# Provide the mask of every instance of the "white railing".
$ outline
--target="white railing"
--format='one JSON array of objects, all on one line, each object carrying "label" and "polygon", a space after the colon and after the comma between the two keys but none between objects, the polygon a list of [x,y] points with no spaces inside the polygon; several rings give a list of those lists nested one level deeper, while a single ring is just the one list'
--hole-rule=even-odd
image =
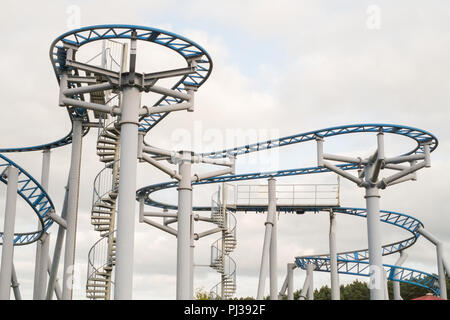
[{"label": "white railing", "polygon": [[[334,184],[276,184],[276,191],[277,205],[308,206],[339,206],[339,183]],[[249,206],[268,206],[268,185],[246,185],[237,185],[236,190],[236,205]]]},{"label": "white railing", "polygon": [[114,171],[119,164],[119,159],[109,164],[98,173],[94,180],[92,207],[99,203],[102,198],[107,194],[118,190],[118,185],[114,178]]},{"label": "white railing", "polygon": [[[233,213],[227,208],[234,207],[235,203],[234,199],[236,194],[234,185],[224,184],[211,196],[211,217],[219,227],[223,229],[221,238],[217,239],[211,246],[211,267],[221,274],[221,280],[210,289],[210,297],[214,299],[226,299],[231,298],[234,293],[236,284],[236,263],[228,254],[235,248],[236,234],[236,228],[237,222]],[[226,208],[222,203],[221,195],[225,196]],[[228,200],[231,199],[232,205],[229,206]],[[224,194],[222,188],[226,187]],[[223,209],[227,210],[224,213]]]},{"label": "white railing", "polygon": [[[113,260],[112,248],[113,242],[115,238],[115,229],[114,231],[99,239],[91,248],[88,253],[87,283],[87,290],[97,276],[98,272],[99,273],[105,272],[105,267],[112,267],[115,263]],[[112,276],[111,274],[109,281],[110,288],[113,283],[111,280]],[[95,299],[96,293],[89,295]]]}]

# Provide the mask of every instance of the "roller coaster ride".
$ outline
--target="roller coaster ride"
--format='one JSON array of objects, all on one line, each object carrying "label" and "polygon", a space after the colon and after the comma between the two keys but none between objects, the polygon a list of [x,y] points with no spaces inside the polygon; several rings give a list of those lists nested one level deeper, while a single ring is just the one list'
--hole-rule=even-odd
[{"label": "roller coaster ride", "polygon": [[[438,146],[438,138],[426,131],[402,125],[369,123],[331,127],[218,151],[202,153],[166,150],[146,143],[144,137],[171,112],[185,110],[193,113],[195,93],[211,75],[213,65],[210,55],[198,44],[176,34],[153,28],[130,25],[100,25],[73,30],[58,37],[51,45],[49,55],[60,90],[59,105],[67,110],[72,124],[71,131],[63,138],[47,144],[30,147],[0,149],[0,180],[7,185],[7,195],[4,228],[0,235],[2,250],[0,277],[0,299],[9,299],[11,286],[17,299],[21,298],[13,262],[13,247],[37,242],[33,299],[52,299],[54,291],[58,299],[72,299],[73,266],[75,262],[76,232],[82,139],[94,128],[98,128],[97,154],[106,167],[95,177],[91,217],[91,223],[101,236],[89,251],[86,293],[89,299],[132,299],[135,220],[135,203],[139,201],[139,222],[145,223],[176,236],[177,246],[176,299],[193,299],[194,241],[213,234],[221,233],[221,237],[212,244],[211,266],[221,274],[221,280],[211,291],[215,298],[231,298],[236,290],[236,262],[229,256],[236,246],[236,219],[241,211],[267,212],[257,295],[258,300],[263,298],[266,277],[270,269],[270,299],[276,299],[287,290],[289,300],[293,297],[292,271],[296,268],[306,270],[307,274],[301,297],[312,297],[312,271],[331,273],[332,299],[339,299],[338,274],[370,276],[371,299],[386,299],[386,280],[395,281],[394,299],[401,299],[398,283],[404,282],[427,288],[434,294],[446,298],[445,275],[447,269],[442,254],[442,243],[426,230],[422,222],[406,214],[384,210],[379,207],[379,191],[394,184],[416,179],[416,171],[430,166],[430,155]],[[322,255],[295,257],[288,265],[288,274],[280,292],[276,280],[277,246],[276,211],[287,212],[324,212],[330,214],[330,252]],[[367,208],[277,203],[275,178],[333,172],[365,188]],[[264,150],[299,144],[317,142],[317,165],[310,167],[236,174],[235,166],[240,156]],[[367,219],[369,248],[337,253],[335,247],[334,214],[343,214]],[[47,192],[50,150],[71,144],[71,162],[64,202],[60,215]],[[186,67],[148,73],[136,72],[137,41],[163,46],[184,58]],[[377,134],[377,149],[369,158],[358,158],[327,154],[323,150],[324,139],[356,133]],[[225,194],[225,183],[244,181],[268,178],[268,204],[229,206]],[[405,258],[405,250],[416,243],[421,234],[436,245],[439,276],[400,266]],[[117,41],[121,57],[114,60],[116,66],[108,65],[106,56],[100,66],[77,60],[77,53],[84,46],[97,41]],[[14,233],[16,194],[22,197],[37,215],[38,226],[35,232]],[[43,171],[40,183],[4,153],[43,151]],[[170,181],[151,185],[136,190],[137,160],[151,165],[170,176]],[[415,142],[415,148],[391,159],[384,155],[384,138],[386,134],[403,136]],[[192,206],[192,190],[196,185],[219,184],[224,187],[214,195],[210,206]],[[379,229],[380,221],[410,232],[409,238],[382,245]],[[178,204],[164,203],[151,197],[155,192],[177,187]],[[54,222],[58,226],[53,258],[49,256],[49,233]],[[152,106],[141,105],[141,95],[149,92],[161,95]],[[214,228],[202,233],[193,233],[196,220],[211,223]],[[222,168],[206,173],[193,173],[194,165],[217,165]],[[400,253],[401,257],[395,265],[382,264],[382,256]],[[61,289],[57,277],[63,247],[63,280]],[[170,89],[156,84],[161,79],[175,79]],[[165,210],[156,212],[145,211],[145,206]],[[148,217],[163,217],[163,224],[153,221]],[[381,173],[388,170],[397,172],[382,178]],[[209,212],[210,216],[202,216],[201,212]],[[172,222],[178,224],[176,229],[171,227]],[[164,161],[179,168],[167,165]]]}]

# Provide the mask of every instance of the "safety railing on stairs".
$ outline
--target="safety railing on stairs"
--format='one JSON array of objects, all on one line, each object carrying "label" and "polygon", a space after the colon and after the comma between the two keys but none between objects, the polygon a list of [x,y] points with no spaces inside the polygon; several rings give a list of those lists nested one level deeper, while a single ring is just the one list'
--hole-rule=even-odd
[{"label": "safety railing on stairs", "polygon": [[120,164],[120,160],[118,160],[113,162],[106,165],[105,168],[100,171],[97,175],[94,180],[93,197],[92,202],[92,206],[98,203],[106,195],[111,192],[117,192],[118,186],[114,178],[114,170],[116,170]]},{"label": "safety railing on stairs", "polygon": [[88,259],[87,278],[86,289],[87,297],[91,299],[109,299],[109,295],[112,289],[113,283],[112,279],[113,277],[112,268],[115,264],[115,229],[114,231],[105,236],[100,238],[91,248],[88,253]]},{"label": "safety railing on stairs", "polygon": [[222,189],[228,186],[223,185],[212,195],[211,202],[211,217],[216,224],[222,229],[222,236],[211,245],[211,257],[210,266],[221,274],[221,281],[211,288],[210,293],[211,298],[216,299],[228,299],[232,297],[236,290],[236,263],[229,255],[236,246],[236,228],[237,222],[235,216],[227,207],[228,203],[227,198],[228,193]]}]

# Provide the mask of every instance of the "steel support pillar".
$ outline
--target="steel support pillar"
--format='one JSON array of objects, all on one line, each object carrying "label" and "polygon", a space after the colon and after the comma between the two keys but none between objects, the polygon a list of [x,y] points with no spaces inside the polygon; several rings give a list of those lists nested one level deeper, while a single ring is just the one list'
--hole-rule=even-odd
[{"label": "steel support pillar", "polygon": [[288,263],[287,268],[287,292],[288,290],[287,299],[290,300],[294,300],[294,290],[293,285],[294,287],[293,275],[296,265],[292,263]]},{"label": "steel support pillar", "polygon": [[336,237],[336,223],[335,214],[332,212],[330,212],[330,220],[329,239],[330,261],[331,298],[333,300],[340,300],[340,291],[338,273],[337,260]]},{"label": "steel support pillar", "polygon": [[62,295],[62,300],[71,300],[73,291],[73,278],[75,258],[76,237],[76,233],[78,209],[79,192],[80,172],[82,145],[82,119],[73,119],[72,136],[72,144],[71,161],[68,184],[69,188],[66,220],[67,224],[65,247],[64,260]]},{"label": "steel support pillar", "polygon": [[272,230],[274,222],[274,217],[276,209],[276,201],[270,200],[271,196],[275,198],[276,187],[275,183],[275,179],[271,178],[268,181],[269,206],[268,209],[267,218],[265,224],[265,231],[262,256],[261,260],[259,278],[257,296],[256,300],[262,300],[264,295],[265,283],[268,271],[268,266],[271,240],[272,236]]},{"label": "steel support pillar", "polygon": [[[55,280],[54,285],[53,284],[55,294],[57,298],[57,300],[61,300],[62,298],[62,293],[59,282],[59,280],[56,276]],[[47,273],[48,271],[49,277],[51,274],[51,270],[52,262],[50,256],[48,256]]]},{"label": "steel support pillar", "polygon": [[382,263],[382,247],[380,235],[381,234],[380,227],[380,206],[379,204],[380,200],[379,189],[375,187],[367,187],[365,197],[366,201],[367,215],[368,248],[369,256],[369,270],[370,280],[369,284],[371,300],[383,300],[385,296],[384,289],[384,271]]},{"label": "steel support pillar", "polygon": [[13,263],[12,267],[11,286],[13,289],[15,300],[22,300],[21,293],[20,294],[19,284],[17,278],[17,276],[14,264]]},{"label": "steel support pillar", "polygon": [[176,295],[177,300],[187,300],[191,298],[190,286],[191,278],[191,250],[190,246],[191,230],[192,193],[191,176],[191,152],[184,151],[183,150],[179,165],[179,173],[181,177],[178,189],[178,213],[177,248],[177,272]]},{"label": "steel support pillar", "polygon": [[135,209],[136,175],[137,167],[139,111],[141,100],[141,92],[135,87],[125,87],[123,91],[123,101],[122,112],[120,122],[121,129],[120,150],[120,177],[118,201],[117,226],[116,255],[115,287],[114,294],[115,299],[120,300],[128,300],[132,299],[133,278],[134,252],[135,220],[136,220]]},{"label": "steel support pillar", "polygon": [[[192,213],[190,216],[190,231],[191,229],[190,236],[190,286],[190,300],[193,300],[194,296],[194,271],[195,266],[194,261],[194,251],[195,247],[194,238],[194,221]],[[191,195],[192,197],[192,192],[191,191]],[[191,199],[191,204],[192,202],[192,198]]]},{"label": "steel support pillar", "polygon": [[269,197],[268,210],[272,211],[273,223],[271,236],[270,247],[269,261],[270,277],[270,300],[278,300],[277,262],[277,230],[278,218],[276,210],[276,179],[269,179],[269,184],[273,184],[273,186],[269,188]]},{"label": "steel support pillar", "polygon": [[308,300],[314,300],[314,272],[315,266],[312,264],[308,264],[307,267],[307,273],[309,278],[308,295]]},{"label": "steel support pillar", "polygon": [[5,216],[4,221],[3,233],[2,256],[0,268],[0,300],[10,300],[10,294],[12,274],[13,264],[14,242],[14,232],[16,213],[17,194],[18,184],[18,178],[19,170],[13,166],[9,166],[7,171],[8,179],[6,198]]},{"label": "steel support pillar", "polygon": [[442,242],[429,232],[420,226],[417,231],[436,246],[437,263],[438,271],[438,277],[440,292],[440,297],[444,299],[448,299],[447,298],[446,278],[445,273],[443,259],[443,253]]},{"label": "steel support pillar", "polygon": [[308,264],[306,268],[306,275],[302,289],[300,293],[299,300],[304,300],[308,297],[308,293],[311,285],[312,279],[311,280],[312,274],[310,265],[313,266],[311,265],[313,264]]},{"label": "steel support pillar", "polygon": [[[45,286],[47,279],[47,274],[46,270],[47,258],[42,251],[42,247],[43,245],[42,241],[36,241],[36,249],[35,272],[34,278],[33,297],[34,300],[43,300],[45,297]],[[43,151],[42,165],[41,176],[41,180],[40,184],[46,192],[48,192],[49,180],[50,162],[51,150],[47,149]],[[40,221],[38,224],[38,231],[42,227]],[[48,247],[48,243],[44,245]],[[43,274],[41,270],[45,270]]]},{"label": "steel support pillar", "polygon": [[50,241],[50,236],[48,233],[44,233],[40,240],[39,260],[37,258],[39,264],[35,267],[39,269],[38,271],[38,280],[36,288],[37,292],[37,295],[35,299],[40,300],[45,300],[46,296],[46,290],[48,275],[47,277],[48,261]]},{"label": "steel support pillar", "polygon": [[[394,300],[403,300],[401,296],[400,286],[400,282],[398,281],[393,281],[393,292]],[[401,250],[399,259],[396,261],[395,266],[400,266],[403,264],[407,257],[407,254],[403,251],[405,250]],[[398,279],[400,278],[398,274],[395,274],[396,273],[396,269],[394,269],[394,275],[394,279]]]},{"label": "steel support pillar", "polygon": [[[59,265],[62,249],[64,241],[65,233],[66,230],[59,224],[58,229],[57,237],[53,254],[53,259],[51,264],[51,268],[49,273],[49,277],[46,295],[46,300],[52,300],[53,295],[53,291],[56,290],[56,284]],[[61,219],[66,219],[67,215],[68,193],[68,187],[69,183],[68,181],[66,188],[62,211],[61,214]],[[56,298],[61,299],[62,297],[62,292],[61,295]]]}]

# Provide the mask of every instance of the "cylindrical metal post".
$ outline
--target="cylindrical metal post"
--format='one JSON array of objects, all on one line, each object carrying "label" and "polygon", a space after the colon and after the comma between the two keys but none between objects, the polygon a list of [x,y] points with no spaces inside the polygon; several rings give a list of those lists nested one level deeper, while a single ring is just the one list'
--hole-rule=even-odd
[{"label": "cylindrical metal post", "polygon": [[[61,300],[62,296],[62,292],[59,284],[59,280],[56,276],[54,282],[53,286],[55,294],[58,300]],[[47,266],[48,266],[47,270],[50,277],[51,275],[52,267],[52,262],[50,256],[48,256],[48,261]],[[52,297],[48,298],[46,296],[46,299],[50,300],[51,298]],[[49,282],[49,286],[50,288],[50,284]]]},{"label": "cylindrical metal post", "polygon": [[442,243],[440,242],[436,245],[437,259],[438,271],[439,283],[440,293],[440,297],[444,299],[447,299],[446,277],[445,274],[443,262],[443,260]]},{"label": "cylindrical metal post", "polygon": [[306,275],[301,292],[300,293],[299,300],[305,300],[309,289],[310,283],[311,277],[310,279],[310,275],[307,271],[306,274]]},{"label": "cylindrical metal post", "polygon": [[288,291],[287,298],[289,300],[294,300],[294,294],[293,285],[294,283],[293,278],[293,274],[295,266],[295,264],[289,263],[288,262],[287,269],[287,274],[288,272],[287,279],[288,283],[287,287]]},{"label": "cylindrical metal post", "polygon": [[308,295],[308,300],[314,300],[314,284],[313,280],[314,274],[314,270],[315,266],[312,264],[308,264],[307,267],[307,273],[309,278]]},{"label": "cylindrical metal post", "polygon": [[[265,231],[262,256],[261,260],[259,278],[257,296],[256,300],[262,300],[264,292],[265,286],[265,282],[268,270],[268,266],[270,250],[270,245],[272,236],[272,232],[274,217],[274,213],[277,207],[268,209],[267,218],[265,224]],[[270,195],[275,194],[275,180],[270,177],[268,186]],[[268,203],[271,203],[272,205],[276,202],[272,201]]]},{"label": "cylindrical metal post", "polygon": [[14,297],[15,295],[15,300],[22,300],[21,293],[20,294],[19,284],[17,278],[17,276],[14,264],[12,266],[12,270],[11,285],[13,289]]},{"label": "cylindrical metal post", "polygon": [[[53,254],[53,260],[51,266],[51,272],[50,270],[48,285],[46,295],[46,300],[51,300],[53,295],[53,291],[55,290],[55,287],[61,253],[65,235],[65,229],[60,225],[58,229],[57,237]],[[67,214],[68,192],[68,185],[67,183],[65,194],[62,211],[61,216],[62,219],[66,219]],[[62,295],[59,296],[58,299],[62,298]]]},{"label": "cylindrical metal post", "polygon": [[7,171],[8,179],[6,198],[6,203],[4,223],[3,233],[2,256],[0,268],[0,300],[10,300],[10,292],[12,275],[14,244],[14,233],[16,210],[18,179],[19,170],[13,166],[9,166]]},{"label": "cylindrical metal post", "polygon": [[[194,296],[194,273],[195,269],[194,258],[194,251],[195,247],[194,240],[194,220],[192,214],[190,217],[190,231],[191,229],[190,236],[190,298],[188,299],[193,300]],[[192,193],[191,191],[191,195],[192,197]],[[192,199],[191,202],[192,204]]]},{"label": "cylindrical metal post", "polygon": [[135,210],[136,199],[135,201],[138,142],[138,117],[141,100],[141,95],[139,91],[136,87],[125,87],[123,91],[123,103],[120,123],[121,127],[120,152],[120,177],[118,201],[117,226],[116,255],[115,287],[114,296],[116,300],[127,300],[132,299],[133,277],[135,222],[136,219]]},{"label": "cylindrical metal post", "polygon": [[440,297],[446,299],[447,299],[446,280],[443,258],[442,247],[442,242],[439,240],[433,235],[422,227],[419,227],[417,231],[436,246],[437,260],[438,273],[440,293]]},{"label": "cylindrical metal post", "polygon": [[340,300],[340,293],[338,273],[337,262],[336,236],[336,230],[335,232],[336,225],[336,221],[334,212],[330,212],[330,221],[329,238],[330,260],[330,266],[331,288],[331,300]]},{"label": "cylindrical metal post", "polygon": [[50,241],[50,235],[45,232],[41,239],[41,248],[39,251],[40,256],[38,260],[39,264],[35,267],[40,267],[38,272],[39,276],[37,286],[37,294],[36,299],[40,300],[44,300],[46,297],[46,289],[48,276],[47,275],[48,264],[48,260]]},{"label": "cylindrical metal post", "polygon": [[190,240],[191,232],[190,227],[192,204],[191,168],[191,153],[183,150],[179,165],[179,173],[181,176],[178,189],[178,216],[177,251],[177,272],[176,295],[177,300],[187,300],[191,298],[190,287],[190,277],[191,261]]},{"label": "cylindrical metal post", "polygon": [[[36,241],[36,248],[35,271],[34,279],[33,296],[33,300],[40,300],[44,299],[45,293],[45,289],[42,285],[43,281],[46,281],[47,276],[47,272],[41,273],[44,268],[46,268],[43,264],[45,265],[47,261],[46,257],[43,258],[42,249],[42,241]],[[41,176],[41,185],[48,193],[49,178],[50,160],[51,150],[47,149],[43,151],[42,165]],[[42,223],[38,222],[38,230],[41,230],[41,224]],[[42,276],[45,279],[41,279]]]},{"label": "cylindrical metal post", "polygon": [[[402,300],[400,288],[400,282],[398,281],[393,281],[393,292],[394,300]],[[403,264],[407,257],[407,254],[403,251],[405,250],[401,250],[399,259],[396,261],[395,266],[400,266]],[[394,268],[394,279],[399,279],[399,275],[395,273],[396,271]]]},{"label": "cylindrical metal post", "polygon": [[382,264],[382,249],[380,235],[380,209],[379,202],[380,200],[379,189],[375,187],[367,187],[365,196],[367,209],[367,221],[368,241],[369,263],[369,267],[370,281],[369,285],[370,291],[370,296],[371,300],[383,300],[385,296],[384,289],[384,279],[383,275],[384,271]]},{"label": "cylindrical metal post", "polygon": [[270,300],[277,300],[278,298],[277,268],[277,223],[278,219],[276,209],[276,180],[271,177],[268,181],[269,185],[268,204],[268,210],[272,210],[270,215],[273,217],[273,223],[271,235],[270,248],[269,260],[270,276]]},{"label": "cylindrical metal post", "polygon": [[67,221],[64,261],[62,299],[65,300],[72,300],[73,284],[73,276],[75,257],[76,235],[78,208],[80,172],[82,145],[82,119],[73,119],[72,136],[72,142],[71,161],[68,186],[69,185],[66,223]]}]

